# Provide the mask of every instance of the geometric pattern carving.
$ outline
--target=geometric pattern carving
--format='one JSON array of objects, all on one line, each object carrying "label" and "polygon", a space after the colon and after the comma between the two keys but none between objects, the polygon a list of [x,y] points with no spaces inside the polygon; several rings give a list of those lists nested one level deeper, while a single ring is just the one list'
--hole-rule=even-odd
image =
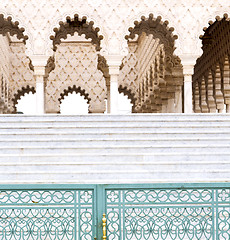
[{"label": "geometric pattern carving", "polygon": [[[179,37],[175,44],[177,48],[177,55],[185,53],[189,54],[201,54],[198,36],[202,33],[202,28],[208,20],[212,19],[218,14],[222,14],[229,11],[229,0],[223,0],[219,1],[213,0],[201,0],[191,1],[185,0],[169,1],[161,0],[157,1],[147,0],[140,1],[124,0],[110,1],[112,0],[83,0],[61,1],[51,1],[43,0],[38,3],[36,0],[22,1],[18,5],[18,0],[1,0],[0,7],[5,16],[13,15],[13,19],[19,20],[20,25],[27,22],[26,31],[32,35],[29,39],[31,42],[37,39],[41,40],[42,47],[38,48],[36,44],[31,44],[31,53],[42,54],[52,46],[49,36],[53,35],[53,29],[58,26],[59,21],[65,22],[66,16],[77,13],[81,16],[87,16],[87,19],[94,21],[96,25],[100,27],[103,32],[104,39],[101,45],[105,53],[111,46],[117,54],[121,54],[122,50],[127,48],[124,37],[128,32],[128,27],[132,24],[135,19],[139,19],[140,15],[145,15],[152,13],[157,16],[162,16],[162,19],[167,19],[175,28],[176,33]],[[118,46],[111,43],[118,41]]]},{"label": "geometric pattern carving", "polygon": [[27,57],[25,52],[26,48],[24,43],[11,43],[10,48],[10,81],[9,79],[10,87],[9,96],[11,100],[10,103],[10,107],[11,111],[15,111],[15,103],[16,105],[18,99],[23,95],[29,92],[26,90],[31,89],[32,93],[36,87],[36,81],[32,70],[31,70],[29,65],[30,61]]},{"label": "geometric pattern carving", "polygon": [[97,69],[98,57],[94,46],[90,43],[70,43],[64,42],[57,46],[55,54],[55,68],[49,75],[46,85],[46,90],[47,112],[60,112],[60,103],[58,99],[61,99],[65,94],[66,89],[70,89],[74,88],[78,89],[80,87],[81,91],[85,90],[88,94],[87,99],[91,99],[89,103],[89,112],[105,112],[105,105],[104,101],[106,97],[106,91],[105,80],[101,71]]},{"label": "geometric pattern carving", "polygon": [[[29,54],[45,55],[43,54],[52,55],[52,43],[55,50],[63,37],[66,38],[68,34],[72,35],[77,31],[79,35],[85,35],[86,38],[92,39],[92,43],[96,46],[96,50],[101,50],[101,54],[105,54],[123,55],[130,46],[127,47],[127,42],[124,37],[133,40],[135,35],[140,35],[144,32],[148,35],[152,35],[164,45],[165,62],[163,65],[167,74],[170,70],[171,80],[167,78],[171,83],[163,87],[169,95],[155,99],[160,102],[173,98],[172,93],[179,86],[181,70],[179,64],[176,68],[172,67],[168,67],[168,63],[175,63],[175,57],[172,55],[176,47],[177,54],[184,55],[199,55],[201,51],[199,46],[201,45],[198,38],[203,27],[208,20],[213,19],[216,14],[222,14],[229,10],[229,1],[203,0],[192,1],[182,0],[168,2],[163,0],[156,1],[148,0],[139,1],[125,0],[110,1],[108,0],[83,0],[64,1],[59,1],[55,2],[46,0],[38,2],[34,0],[28,1],[22,1],[19,5],[17,0],[2,0],[0,4],[1,13],[0,16],[0,34],[4,35],[8,32],[27,43],[26,47],[23,51],[24,57],[26,49]],[[217,85],[219,89],[213,89],[213,92],[217,92],[219,99],[225,98],[218,103],[219,108],[218,111],[221,111],[223,103],[229,105],[230,101],[230,88],[228,82],[228,71],[229,54],[222,54],[227,49],[221,46],[218,51],[213,51],[213,57],[206,61],[203,73],[198,77],[202,89],[197,89],[202,93],[209,91],[209,95],[205,99],[211,99],[211,86],[206,84],[211,82],[208,78],[210,72],[216,71],[217,64],[213,64],[214,59],[219,56],[220,79]],[[126,75],[130,78],[133,87],[129,87],[126,82],[118,85],[123,89],[127,88],[136,99],[144,92],[142,91],[147,85],[142,81],[149,82],[150,72],[155,70],[150,68],[145,70],[147,75],[140,81],[138,76],[136,83],[133,79],[134,70]],[[19,83],[15,82],[11,89],[7,90],[3,94],[8,95],[10,99],[20,88],[28,86],[35,87],[34,77],[29,76],[32,72],[27,69],[27,64],[24,58],[23,63],[25,66],[22,75],[18,77]],[[222,21],[220,17],[215,23],[209,22],[213,26],[207,29],[202,40],[204,45],[209,44],[209,36],[217,27]],[[7,84],[9,76],[3,79],[4,85],[4,89],[9,89]],[[98,97],[96,106],[102,110],[102,102]],[[141,19],[141,21],[136,21],[133,28],[128,29],[133,23],[135,19]],[[76,83],[61,89],[63,90],[73,86],[80,87]],[[100,32],[103,36],[99,35],[99,28],[94,28],[94,21],[96,26],[100,26]],[[178,38],[173,33],[173,28],[167,27],[173,25]],[[95,89],[99,90],[99,83],[95,82]],[[214,104],[210,102],[206,104],[210,112],[210,106]],[[155,97],[160,94],[156,86]],[[127,63],[129,56],[126,56],[123,61]],[[92,105],[96,102],[90,95]],[[201,79],[205,79],[205,85],[201,84]],[[204,101],[205,97],[202,97],[203,109],[205,105]],[[228,16],[224,14],[224,19],[228,21]],[[120,81],[125,75],[121,73]],[[212,75],[218,78],[218,68],[217,74]],[[15,80],[18,73],[13,76]],[[25,84],[27,78],[30,82]],[[142,15],[149,16],[145,19]],[[151,12],[158,18],[154,18]],[[102,95],[106,93],[103,85],[104,92]],[[16,69],[16,65],[11,68]],[[85,89],[82,85],[80,89]],[[85,91],[91,95],[90,91]],[[168,20],[163,22],[161,19]],[[73,19],[68,16],[74,16]],[[223,79],[225,83],[223,86]],[[215,104],[217,105],[215,97]]]}]

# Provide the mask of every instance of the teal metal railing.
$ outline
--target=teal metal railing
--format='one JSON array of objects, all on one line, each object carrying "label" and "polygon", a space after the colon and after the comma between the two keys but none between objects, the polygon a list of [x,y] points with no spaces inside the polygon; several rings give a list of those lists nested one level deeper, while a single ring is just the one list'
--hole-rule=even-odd
[{"label": "teal metal railing", "polygon": [[137,240],[143,239],[186,240],[210,239],[215,240],[230,240],[230,183],[212,184],[143,184],[135,185],[131,184],[121,185],[19,185],[0,185],[0,239],[19,240],[37,240],[41,239],[48,240],[70,240],[109,239],[124,240],[128,239]]},{"label": "teal metal railing", "polygon": [[61,190],[55,189],[40,189],[26,190],[22,189],[12,190],[0,190],[0,239],[13,239],[17,240],[34,239],[56,239],[60,240],[65,239],[92,239],[95,234],[95,230],[94,226],[95,222],[94,215],[94,189],[65,189]]},{"label": "teal metal railing", "polygon": [[225,187],[215,187],[215,184],[209,184],[201,186],[202,184],[187,185],[178,188],[178,184],[169,186],[161,184],[158,188],[157,185],[146,185],[131,187],[127,189],[124,185],[120,187],[116,186],[106,187],[106,205],[107,227],[107,233],[108,239],[127,239],[138,240],[142,239],[187,240],[214,239],[218,240],[223,239],[230,240],[230,189]]}]

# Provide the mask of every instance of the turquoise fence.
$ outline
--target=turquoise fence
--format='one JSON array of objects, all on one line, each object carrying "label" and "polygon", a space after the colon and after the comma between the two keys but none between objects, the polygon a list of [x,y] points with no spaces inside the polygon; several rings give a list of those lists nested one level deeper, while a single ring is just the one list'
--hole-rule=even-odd
[{"label": "turquoise fence", "polygon": [[[21,240],[39,239],[50,240],[69,240],[104,239],[131,240],[149,239],[182,240],[208,239],[217,240],[230,240],[230,183],[223,184],[215,183],[211,184],[169,184],[107,185],[0,185],[0,239]],[[106,221],[106,234],[103,239],[102,220],[103,213],[105,213]]]}]

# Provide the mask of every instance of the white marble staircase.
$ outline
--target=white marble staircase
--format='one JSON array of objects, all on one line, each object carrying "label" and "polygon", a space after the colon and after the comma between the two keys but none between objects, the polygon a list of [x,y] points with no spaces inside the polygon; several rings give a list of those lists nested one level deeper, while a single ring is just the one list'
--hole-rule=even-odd
[{"label": "white marble staircase", "polygon": [[230,181],[230,114],[134,114],[132,115],[96,115],[74,116],[51,115],[37,116],[13,115],[0,115],[0,184],[10,183],[131,183],[176,182],[219,182]]}]

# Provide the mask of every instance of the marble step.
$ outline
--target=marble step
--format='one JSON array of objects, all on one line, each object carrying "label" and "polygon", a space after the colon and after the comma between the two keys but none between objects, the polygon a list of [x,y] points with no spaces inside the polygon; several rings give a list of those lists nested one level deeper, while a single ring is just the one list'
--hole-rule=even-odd
[{"label": "marble step", "polygon": [[17,163],[21,163],[39,162],[48,163],[57,162],[61,163],[68,162],[80,162],[83,164],[87,164],[93,162],[110,163],[114,163],[114,164],[122,162],[126,163],[133,162],[137,162],[141,163],[143,162],[147,162],[151,163],[152,161],[160,163],[163,162],[172,162],[187,161],[188,163],[191,161],[203,161],[207,162],[224,161],[230,161],[230,151],[223,152],[217,148],[215,152],[203,151],[202,153],[193,151],[189,152],[170,152],[140,153],[141,152],[132,153],[128,152],[124,153],[110,153],[108,152],[95,154],[90,152],[82,153],[52,153],[16,154],[4,154],[0,153],[0,163],[6,164]]},{"label": "marble step", "polygon": [[213,170],[217,171],[230,170],[230,161],[226,160],[222,160],[221,162],[217,160],[210,161],[208,160],[198,161],[200,160],[193,160],[189,161],[185,160],[170,160],[166,161],[166,160],[160,162],[156,160],[148,161],[123,161],[119,159],[113,162],[109,161],[88,161],[83,163],[81,160],[68,161],[67,158],[65,162],[56,161],[30,161],[10,162],[6,161],[1,163],[0,168],[0,172],[5,171],[12,172],[17,171],[18,174],[31,171],[34,172],[40,171],[47,172],[47,171],[51,174],[57,172],[57,171],[62,172],[68,171],[69,173],[78,171],[87,173],[97,171],[106,171],[111,172],[111,170],[115,171],[120,172],[126,171],[130,173],[132,172],[145,171],[149,170],[150,171],[182,171],[187,169],[185,168],[189,168],[191,172],[200,170],[209,171]]},{"label": "marble step", "polygon": [[136,146],[136,147],[140,148],[141,146],[146,147],[151,147],[155,145],[160,146],[158,145],[172,147],[184,145],[194,146],[193,145],[197,146],[197,144],[205,144],[210,147],[211,146],[215,147],[218,143],[218,145],[226,144],[230,145],[230,137],[222,138],[206,138],[208,137],[202,138],[171,138],[154,138],[132,139],[99,139],[64,139],[60,137],[58,139],[53,138],[52,140],[48,137],[45,139],[39,139],[35,138],[32,140],[31,138],[27,139],[0,139],[0,150],[4,147],[24,148],[37,147],[35,146],[43,147],[48,148],[46,147],[52,148],[56,147],[60,148],[61,147],[68,148],[81,147],[85,148],[90,147],[109,147],[118,146],[122,147],[131,144],[132,147]]},{"label": "marble step", "polygon": [[0,154],[31,154],[38,153],[36,154],[45,153],[55,153],[59,154],[78,153],[84,153],[88,152],[97,154],[110,153],[127,153],[125,152],[134,153],[151,153],[174,152],[182,152],[185,154],[191,152],[198,152],[200,153],[209,151],[213,153],[218,150],[224,152],[229,150],[230,144],[218,144],[214,145],[205,143],[207,144],[197,144],[189,145],[181,144],[168,146],[166,145],[159,144],[136,146],[128,145],[124,146],[91,146],[93,147],[87,146],[62,146],[50,147],[47,143],[47,146],[25,146],[21,145],[20,147],[8,146],[0,146]]},{"label": "marble step", "polygon": [[106,170],[107,171],[102,170],[96,171],[90,170],[86,172],[84,171],[55,171],[51,173],[50,171],[26,171],[22,172],[12,171],[0,171],[0,180],[1,184],[28,183],[80,183],[78,184],[87,183],[135,183],[172,182],[223,182],[230,181],[230,169],[218,170],[201,169],[192,171],[188,168],[181,171],[181,169],[175,170],[166,170],[162,171],[156,170],[146,170],[130,171],[126,170],[122,171]]},{"label": "marble step", "polygon": [[223,121],[204,121],[200,120],[194,121],[182,121],[178,120],[174,121],[171,120],[167,121],[154,121],[156,120],[148,121],[122,121],[122,120],[114,122],[112,121],[91,121],[93,122],[85,121],[65,121],[59,122],[51,121],[53,122],[41,121],[32,121],[28,122],[24,121],[20,122],[21,121],[9,122],[0,122],[0,129],[25,129],[23,128],[32,129],[43,129],[52,128],[56,129],[59,128],[63,129],[70,128],[96,128],[100,127],[105,128],[150,128],[160,127],[165,128],[175,128],[180,127],[178,128],[199,127],[197,128],[206,127],[204,128],[211,127],[225,127],[230,128],[230,119]]},{"label": "marble step", "polygon": [[54,132],[48,133],[45,131],[39,132],[35,132],[35,131],[30,134],[25,132],[17,133],[12,133],[10,134],[7,132],[2,133],[0,130],[0,141],[32,141],[36,140],[41,141],[45,140],[49,141],[60,140],[74,141],[83,139],[87,141],[96,140],[104,141],[115,140],[159,140],[175,140],[173,139],[195,140],[199,139],[222,140],[220,139],[226,140],[230,139],[230,134],[226,131],[215,131],[209,132],[211,131],[200,132],[182,131],[178,132],[176,131],[166,132],[162,132],[146,133],[141,132],[116,133],[117,132],[109,133],[109,132],[102,134],[98,132],[78,133],[65,133],[67,132],[58,133]]},{"label": "marble step", "polygon": [[104,127],[98,128],[99,127],[91,128],[64,128],[66,129],[60,128],[33,128],[35,129],[29,128],[31,129],[25,128],[8,128],[0,129],[0,134],[19,134],[24,133],[33,135],[34,134],[116,134],[120,133],[125,134],[134,134],[139,133],[143,134],[156,133],[196,133],[230,133],[230,126],[228,127],[222,126],[224,127],[218,126],[214,127],[204,126],[189,126],[187,127],[164,128],[162,127],[153,127],[145,128],[147,127],[133,128],[115,128],[117,127],[109,128],[111,127],[105,128]]},{"label": "marble step", "polygon": [[108,120],[113,122],[122,121],[129,121],[131,120],[144,122],[147,121],[162,121],[166,120],[173,121],[181,120],[192,121],[197,121],[201,120],[210,122],[211,121],[219,121],[221,122],[226,120],[229,121],[230,119],[230,114],[223,113],[223,114],[218,113],[198,114],[192,114],[170,113],[172,114],[166,113],[154,114],[140,114],[118,115],[95,114],[83,115],[63,115],[57,114],[35,115],[23,115],[13,114],[7,115],[5,114],[0,116],[0,122],[30,121],[34,122],[45,121],[57,122],[62,121],[89,121],[87,122],[96,121],[101,121],[103,122]]}]

